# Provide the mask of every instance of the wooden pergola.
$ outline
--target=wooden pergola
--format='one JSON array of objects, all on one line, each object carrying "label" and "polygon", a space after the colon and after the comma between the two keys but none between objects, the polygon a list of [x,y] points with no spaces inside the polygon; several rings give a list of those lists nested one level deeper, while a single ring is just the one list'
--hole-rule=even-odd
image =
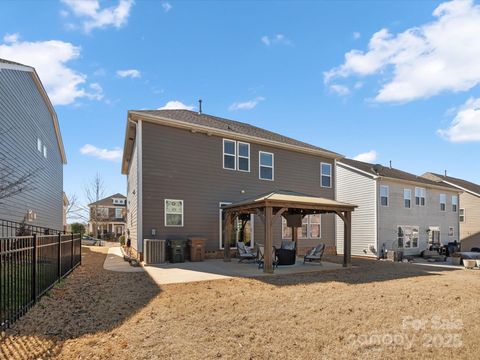
[{"label": "wooden pergola", "polygon": [[[357,206],[324,198],[310,196],[289,191],[275,191],[258,197],[233,204],[221,207],[225,213],[225,234],[226,244],[231,237],[234,222],[237,217],[247,214],[253,214],[258,216],[264,225],[265,234],[264,239],[264,245],[265,249],[264,258],[264,272],[269,273],[273,273],[272,258],[272,251],[268,250],[273,248],[273,224],[283,216],[291,223],[292,233],[292,241],[295,241],[296,247],[298,242],[296,228],[301,226],[301,219],[305,216],[313,214],[325,214],[330,213],[338,215],[344,221],[344,250],[343,267],[351,266],[351,214]],[[224,246],[224,261],[229,262],[231,259],[230,246]],[[292,221],[292,219],[297,218],[297,221]]]}]

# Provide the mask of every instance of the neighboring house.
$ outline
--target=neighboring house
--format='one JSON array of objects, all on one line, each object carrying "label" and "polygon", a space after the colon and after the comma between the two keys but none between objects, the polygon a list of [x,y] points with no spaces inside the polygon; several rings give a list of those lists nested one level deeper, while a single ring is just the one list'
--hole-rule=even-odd
[{"label": "neighboring house", "polygon": [[90,210],[90,216],[88,224],[88,231],[98,238],[117,238],[125,233],[126,196],[118,193],[88,205]]},{"label": "neighboring house", "polygon": [[[352,214],[352,255],[375,257],[379,258],[383,256],[386,250],[401,250],[406,255],[417,255],[433,244],[444,244],[459,240],[459,226],[458,199],[460,191],[446,184],[442,184],[396,169],[348,159],[343,159],[337,162],[337,180],[336,197],[337,201],[349,202],[359,206]],[[343,252],[343,225],[340,221],[337,226],[337,247],[339,252]]]},{"label": "neighboring house", "polygon": [[[224,246],[223,213],[221,206],[277,190],[287,190],[334,200],[334,163],[341,155],[247,124],[186,110],[156,110],[152,111],[129,111],[128,115],[122,167],[122,173],[127,175],[127,231],[132,242],[132,248],[141,254],[143,250],[143,240],[151,238],[170,239],[186,239],[192,236],[199,236],[208,239],[206,245],[209,256],[221,255]],[[298,249],[310,247],[322,242],[326,244],[328,252],[335,253],[335,214],[305,217],[303,226],[299,231]],[[263,225],[258,216],[252,216],[237,222],[230,242],[234,248],[243,233],[246,244],[252,247],[256,242],[263,243],[264,234]],[[282,239],[292,238],[284,221],[279,221],[273,227],[274,241],[278,246]]]},{"label": "neighboring house", "polygon": [[68,231],[67,215],[69,204],[70,204],[67,196],[64,191],[63,194],[63,229],[64,231]]},{"label": "neighboring house", "polygon": [[0,172],[1,178],[10,171],[14,171],[9,180],[27,177],[29,182],[21,186],[22,190],[13,196],[0,200],[0,219],[18,222],[25,221],[29,224],[57,230],[63,230],[63,166],[66,162],[66,158],[56,113],[34,68],[9,61],[0,59]]},{"label": "neighboring house", "polygon": [[421,176],[423,176],[431,180],[443,183],[454,187],[461,191],[459,206],[460,235],[461,247],[463,251],[469,251],[474,247],[480,248],[480,185],[464,180],[448,176],[428,172]]}]

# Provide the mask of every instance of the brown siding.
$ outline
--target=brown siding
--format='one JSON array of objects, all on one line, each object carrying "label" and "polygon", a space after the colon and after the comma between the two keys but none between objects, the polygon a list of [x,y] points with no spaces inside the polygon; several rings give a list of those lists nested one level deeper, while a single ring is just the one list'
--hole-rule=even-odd
[{"label": "brown siding", "polygon": [[[331,162],[333,172],[333,161],[310,155],[250,143],[250,154],[251,168],[249,173],[223,169],[223,147],[222,138],[144,122],[142,139],[143,145],[143,238],[149,238],[152,229],[156,229],[159,238],[186,238],[190,236],[203,236],[208,239],[207,250],[219,250],[219,202],[234,202],[276,189],[289,190],[334,199],[334,188],[326,189],[320,187],[320,162]],[[184,228],[164,227],[164,199],[173,199],[184,200]],[[258,159],[259,150],[275,153],[275,182],[259,180]],[[322,241],[331,246],[335,246],[334,231],[334,215],[322,215]],[[260,219],[255,220],[255,242],[263,243],[263,231]],[[281,226],[279,221],[274,228],[274,241],[278,244],[281,240]],[[299,247],[314,245],[319,240],[301,240]]]},{"label": "brown siding", "polygon": [[463,251],[469,251],[473,247],[480,247],[480,198],[469,193],[465,192],[460,195],[460,202],[459,207],[465,209],[465,222],[460,223],[460,237]]}]

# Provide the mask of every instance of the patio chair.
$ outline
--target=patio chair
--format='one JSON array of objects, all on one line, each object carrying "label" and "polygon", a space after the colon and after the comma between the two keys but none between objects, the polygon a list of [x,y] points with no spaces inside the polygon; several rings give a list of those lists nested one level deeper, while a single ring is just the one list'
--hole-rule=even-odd
[{"label": "patio chair", "polygon": [[322,243],[308,251],[304,257],[304,265],[307,261],[310,262],[316,261],[321,262],[322,257],[325,249],[325,244]]},{"label": "patio chair", "polygon": [[248,261],[248,260],[253,261],[251,260],[256,261],[258,257],[258,254],[253,252],[248,248],[246,246],[243,242],[237,242],[237,255],[239,259],[239,262]]},{"label": "patio chair", "polygon": [[[264,256],[265,250],[263,245],[260,245],[258,248],[258,268],[260,269],[264,267]],[[274,269],[278,267],[278,259],[276,255],[275,247],[272,247],[272,264]]]}]

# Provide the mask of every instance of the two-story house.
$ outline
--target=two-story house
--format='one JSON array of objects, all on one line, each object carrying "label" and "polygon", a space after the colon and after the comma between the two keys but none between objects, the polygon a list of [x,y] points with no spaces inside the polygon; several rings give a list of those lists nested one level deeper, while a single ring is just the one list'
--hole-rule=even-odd
[{"label": "two-story house", "polygon": [[473,248],[480,248],[480,185],[474,183],[469,181],[449,176],[429,172],[421,176],[428,178],[428,179],[452,186],[462,192],[460,195],[459,211],[460,231],[460,239],[462,251],[469,251]]},{"label": "two-story house", "polygon": [[8,221],[19,222],[25,221],[29,225],[56,230],[63,230],[63,165],[67,163],[56,112],[34,68],[0,58],[0,219]]},{"label": "two-story house", "polygon": [[99,238],[106,239],[116,239],[125,233],[126,198],[124,195],[117,193],[88,205],[90,210],[90,215],[88,225],[89,234],[90,233]]},{"label": "two-story house", "polygon": [[[141,254],[143,250],[143,239],[155,238],[166,239],[186,239],[192,235],[207,238],[207,253],[221,255],[224,246],[222,206],[277,190],[288,190],[334,200],[335,160],[343,157],[339,154],[311,145],[244,123],[186,110],[156,110],[152,111],[129,111],[128,115],[122,167],[122,173],[127,175],[128,192],[127,197],[127,229],[134,250]],[[299,233],[298,249],[306,248],[324,242],[329,252],[335,252],[335,225],[334,214],[307,216]],[[245,235],[247,244],[251,246],[263,239],[263,224],[255,214],[236,226],[230,245],[234,248],[240,232]],[[278,245],[283,238],[292,237],[285,223],[279,221],[273,228],[274,242]]]},{"label": "two-story house", "polygon": [[[337,162],[336,172],[337,176],[336,197],[338,201],[350,202],[359,206],[352,215],[352,255],[374,257],[381,258],[386,251],[399,250],[406,255],[418,255],[424,250],[435,244],[445,244],[459,240],[459,190],[447,184],[440,183],[390,167],[347,159],[343,159]],[[343,235],[342,223],[337,225],[337,246],[342,253]]]}]

